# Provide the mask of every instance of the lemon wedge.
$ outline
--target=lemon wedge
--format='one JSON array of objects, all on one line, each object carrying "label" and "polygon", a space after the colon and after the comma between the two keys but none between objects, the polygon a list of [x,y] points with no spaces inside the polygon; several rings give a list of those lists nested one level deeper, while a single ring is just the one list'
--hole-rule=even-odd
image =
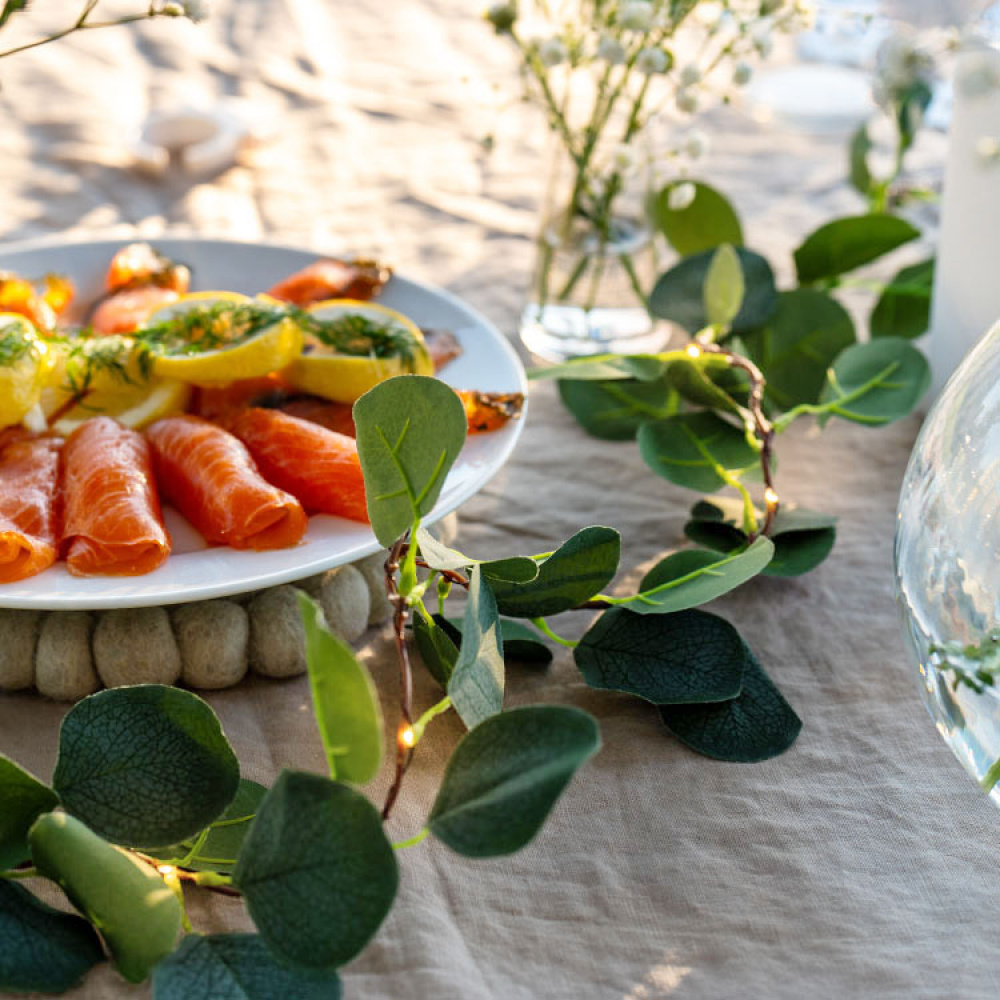
[{"label": "lemon wedge", "polygon": [[155,378],[148,382],[132,384],[120,383],[117,388],[92,392],[55,420],[51,428],[65,437],[87,420],[98,415],[106,415],[112,417],[125,426],[138,430],[162,418],[183,412],[188,404],[191,392],[191,386],[173,379]]},{"label": "lemon wedge", "polygon": [[287,366],[300,354],[303,344],[303,331],[286,310],[235,293],[219,292],[202,292],[188,295],[154,313],[137,333],[137,339],[152,355],[152,370],[157,375],[203,386],[224,385],[234,381],[264,376]]},{"label": "lemon wedge", "polygon": [[33,325],[23,315],[11,313],[0,313],[0,427],[19,423],[39,402],[43,386],[51,364],[51,356],[48,345],[37,333]]},{"label": "lemon wedge", "polygon": [[301,356],[290,365],[283,374],[290,384],[302,391],[338,402],[352,403],[379,382],[401,374],[434,375],[434,366],[419,328],[404,315],[379,304],[343,299],[320,302],[309,308],[299,321],[305,332],[305,344]]},{"label": "lemon wedge", "polygon": [[47,418],[68,405],[75,395],[114,392],[124,385],[148,382],[149,372],[143,365],[135,342],[132,337],[121,335],[104,335],[52,341],[49,346],[51,361],[40,396],[41,409]]}]

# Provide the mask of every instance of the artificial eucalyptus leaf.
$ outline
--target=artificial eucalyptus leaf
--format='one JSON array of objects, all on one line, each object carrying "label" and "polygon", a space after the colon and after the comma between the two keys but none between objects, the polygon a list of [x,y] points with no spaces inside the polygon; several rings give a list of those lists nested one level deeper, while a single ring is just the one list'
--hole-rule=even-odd
[{"label": "artificial eucalyptus leaf", "polygon": [[723,619],[705,612],[690,610],[654,616],[640,616],[628,610],[615,608],[602,615],[584,636],[574,651],[575,661],[589,687],[632,694],[658,705],[716,702],[736,697],[740,693],[746,658],[745,647],[735,629]]},{"label": "artificial eucalyptus leaf", "polygon": [[868,165],[868,158],[873,146],[868,130],[868,123],[866,122],[859,126],[852,136],[849,146],[849,176],[852,186],[861,194],[867,197],[872,188],[873,178]]},{"label": "artificial eucalyptus leaf", "polygon": [[[545,666],[552,662],[553,658],[552,652],[535,629],[518,620],[501,617],[500,621],[503,644],[503,654],[505,663],[517,662]],[[448,635],[455,644],[461,645],[461,621],[445,619],[435,615],[434,619]]]},{"label": "artificial eucalyptus leaf", "polygon": [[721,328],[728,327],[740,312],[746,291],[740,259],[732,245],[724,242],[714,253],[707,273],[703,290],[705,313],[710,323]]},{"label": "artificial eucalyptus leaf", "polygon": [[307,595],[299,590],[298,599],[306,637],[306,655],[314,715],[332,778],[362,785],[375,777],[381,764],[383,747],[383,720],[377,691],[368,670],[357,658],[349,645],[329,631],[320,607]]},{"label": "artificial eucalyptus leaf", "polygon": [[340,1000],[342,993],[341,982],[336,973],[312,974],[278,964],[258,934],[222,934],[205,936],[190,933],[184,938],[176,951],[157,966],[153,974],[153,1000]]},{"label": "artificial eucalyptus leaf", "polygon": [[467,431],[467,421],[463,405],[454,391],[439,379],[416,375],[403,375],[381,382],[358,399],[353,410],[359,456],[364,477],[368,512],[373,531],[382,545],[389,547],[435,505],[449,471],[465,442]]},{"label": "artificial eucalyptus leaf", "polygon": [[65,809],[106,839],[130,846],[172,844],[200,832],[219,816],[234,798],[239,784],[239,764],[215,714],[205,701],[190,692],[162,685],[140,685],[104,690],[77,703],[63,719],[53,786]]},{"label": "artificial eucalyptus leaf", "polygon": [[281,963],[330,973],[357,955],[373,937],[391,908],[398,886],[398,866],[377,810],[366,798],[349,787],[316,774],[284,770],[263,802],[241,852],[232,883],[242,891],[250,913],[267,947]]},{"label": "artificial eucalyptus leaf", "polygon": [[749,444],[743,431],[712,413],[703,411],[683,414],[643,425],[638,434],[640,453],[647,465],[658,475],[677,485],[704,492],[713,492],[727,485],[727,478],[743,478],[756,471],[760,461],[759,454]]},{"label": "artificial eucalyptus leaf", "polygon": [[654,381],[662,376],[666,370],[668,361],[657,355],[627,355],[608,354],[575,358],[555,365],[530,369],[527,374],[530,380],[554,379],[581,380],[602,380],[634,379],[641,381]]},{"label": "artificial eucalyptus leaf", "polygon": [[429,623],[421,616],[417,616],[413,623],[414,638],[423,663],[432,676],[446,690],[458,658],[458,643],[443,626],[436,615],[434,623]]},{"label": "artificial eucalyptus leaf", "polygon": [[876,426],[886,424],[906,416],[912,412],[929,387],[931,375],[929,366],[923,354],[903,339],[886,337],[852,346],[839,355],[827,373],[827,380],[819,400],[826,410],[824,417],[834,415],[853,422]]},{"label": "artificial eucalyptus leaf", "polygon": [[[607,440],[633,440],[639,427],[649,420],[669,416],[674,409],[670,400],[670,386],[663,377],[654,381],[625,380],[609,381],[590,381],[560,380],[558,384],[560,396],[564,404],[587,433],[596,438]],[[667,379],[673,375],[674,363],[668,371]]]},{"label": "artificial eucalyptus leaf", "polygon": [[805,284],[836,277],[854,270],[918,238],[921,233],[905,219],[889,214],[866,214],[838,219],[824,225],[812,233],[795,252],[794,256],[799,282]]},{"label": "artificial eucalyptus leaf", "polygon": [[800,719],[761,667],[751,651],[747,648],[741,693],[734,699],[714,704],[664,705],[659,709],[662,720],[668,729],[689,747],[706,756],[721,760],[737,762],[758,762],[780,755],[794,743],[803,725]]},{"label": "artificial eucalyptus leaf", "polygon": [[848,312],[827,293],[815,289],[801,288],[779,294],[777,310],[765,326],[744,336],[744,341],[750,357],[761,369],[766,379],[766,395],[779,409],[788,410],[799,404],[816,402],[824,386],[827,370],[841,352],[856,342],[854,324]]},{"label": "artificial eucalyptus leaf", "polygon": [[466,734],[452,754],[427,824],[431,832],[455,851],[469,857],[486,857],[514,853],[533,839],[576,770],[600,748],[600,734],[596,721],[588,714],[573,707],[548,705],[516,708],[490,718]]},{"label": "artificial eucalyptus leaf", "polygon": [[530,583],[517,585],[498,581],[493,584],[493,590],[500,613],[517,618],[534,618],[557,614],[570,609],[592,598],[615,577],[620,559],[621,541],[619,533],[610,527],[592,526],[581,530],[540,563],[538,577]]},{"label": "artificial eucalyptus leaf", "polygon": [[60,994],[74,987],[95,966],[106,960],[98,935],[85,919],[55,909],[42,902],[20,884],[0,879],[0,992]]},{"label": "artificial eucalyptus leaf", "polygon": [[505,678],[502,637],[496,601],[489,583],[483,576],[480,567],[474,567],[470,579],[462,631],[462,640],[457,659],[447,685],[448,694],[457,713],[469,729],[502,710]]},{"label": "artificial eucalyptus leaf", "polygon": [[[745,393],[748,382],[744,374],[733,369],[721,355],[703,354],[697,361],[685,360],[674,362],[667,373],[668,384],[686,400],[699,406],[737,414],[741,407],[734,395]],[[644,422],[651,418],[664,418],[672,414],[649,414]]]},{"label": "artificial eucalyptus leaf", "polygon": [[416,540],[422,557],[432,569],[440,570],[461,571],[476,565],[482,566],[483,574],[491,578],[506,580],[513,582],[527,582],[535,578],[538,572],[537,563],[528,556],[517,556],[496,560],[484,561],[471,558],[458,551],[443,544],[429,531],[422,526],[417,529]]},{"label": "artificial eucalyptus leaf", "polygon": [[30,854],[27,842],[27,832],[39,815],[57,807],[59,799],[54,791],[5,756],[0,755],[0,871],[14,867],[27,859]]},{"label": "artificial eucalyptus leaf", "polygon": [[774,556],[775,546],[769,538],[759,537],[746,547],[721,556],[716,552],[695,549],[682,550],[668,556],[649,571],[641,582],[638,594],[620,606],[641,615],[670,613],[697,607],[728,593],[764,571]]},{"label": "artificial eucalyptus leaf", "polygon": [[886,287],[875,306],[870,319],[871,337],[898,337],[911,340],[926,334],[930,324],[931,298],[934,284],[935,262],[933,258],[901,269]]},{"label": "artificial eucalyptus leaf", "polygon": [[[675,181],[665,187],[656,197],[653,203],[653,217],[658,227],[672,247],[684,257],[713,249],[724,243],[740,246],[743,242],[743,233],[738,215],[727,198],[711,186],[700,181]],[[692,184],[695,191],[695,198],[682,209],[670,208],[671,192],[681,184]]]},{"label": "artificial eucalyptus leaf", "polygon": [[173,951],[181,926],[181,908],[174,894],[154,868],[124,850],[109,843],[67,813],[44,813],[28,832],[33,860],[40,873],[58,883],[75,907],[99,929],[119,972],[130,982],[137,983],[145,980],[157,963]]},{"label": "artificial eucalyptus leaf", "polygon": [[[704,297],[706,280],[715,255],[713,251],[706,251],[686,258],[662,275],[657,282],[650,296],[650,311],[656,316],[676,323],[693,335],[709,324]],[[741,309],[731,324],[732,332],[742,333],[759,327],[768,321],[777,303],[777,291],[773,272],[765,257],[744,248],[737,248],[746,292]]]}]

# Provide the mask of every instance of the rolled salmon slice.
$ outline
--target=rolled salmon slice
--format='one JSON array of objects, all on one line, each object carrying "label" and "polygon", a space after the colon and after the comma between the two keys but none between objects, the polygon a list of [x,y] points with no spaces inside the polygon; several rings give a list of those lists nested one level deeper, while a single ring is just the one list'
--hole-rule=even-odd
[{"label": "rolled salmon slice", "polygon": [[59,454],[63,441],[56,438],[41,437],[13,440],[0,450],[0,583],[16,582],[37,574],[51,566],[58,557],[58,498]]},{"label": "rolled salmon slice", "polygon": [[98,416],[84,422],[69,436],[63,449],[62,486],[65,509],[62,545],[69,571],[76,575],[142,575],[155,570],[169,557],[171,544],[163,520],[154,478],[149,446],[140,434],[119,424],[110,417]]},{"label": "rolled salmon slice", "polygon": [[209,542],[241,549],[261,550],[292,547],[302,539],[308,524],[306,513],[297,499],[262,476],[245,446],[228,431],[200,417],[186,415],[161,419],[145,431],[153,450],[157,480],[165,500],[174,505]]},{"label": "rolled salmon slice", "polygon": [[364,482],[355,440],[315,423],[292,416],[277,410],[250,408],[232,414],[226,425],[247,447],[265,478],[298,498],[309,513],[327,513],[368,524]]}]

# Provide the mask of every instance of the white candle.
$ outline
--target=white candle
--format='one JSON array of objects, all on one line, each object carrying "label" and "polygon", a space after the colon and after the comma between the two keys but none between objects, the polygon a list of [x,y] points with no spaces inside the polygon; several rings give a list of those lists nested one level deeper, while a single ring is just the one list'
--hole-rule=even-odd
[{"label": "white candle", "polygon": [[955,368],[975,343],[1000,319],[1000,156],[987,155],[993,142],[1000,153],[1000,51],[984,48],[963,52],[956,61],[954,108],[950,131],[928,353],[933,371],[932,398],[936,397]]}]

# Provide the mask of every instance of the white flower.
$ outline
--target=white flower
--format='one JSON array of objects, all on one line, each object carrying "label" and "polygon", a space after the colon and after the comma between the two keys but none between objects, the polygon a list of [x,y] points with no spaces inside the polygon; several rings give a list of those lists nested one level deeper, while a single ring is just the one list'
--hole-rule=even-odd
[{"label": "white flower", "polygon": [[211,5],[209,0],[182,0],[182,6],[184,15],[192,21],[196,23],[204,20],[209,17],[211,10]]},{"label": "white flower", "polygon": [[637,70],[646,75],[652,75],[665,72],[669,65],[669,59],[667,53],[661,49],[652,47],[645,47],[637,54],[635,65]]},{"label": "white flower", "polygon": [[715,27],[726,10],[724,6],[719,0],[702,0],[694,11],[695,17],[703,26],[710,28]]},{"label": "white flower", "polygon": [[626,174],[632,171],[637,164],[637,157],[633,148],[625,144],[619,144],[613,150],[611,159],[616,171],[622,174]]},{"label": "white flower", "polygon": [[653,5],[647,0],[629,0],[621,9],[619,16],[619,23],[625,29],[640,32],[647,32],[651,26],[653,18]]},{"label": "white flower", "polygon": [[616,39],[608,35],[603,35],[600,40],[597,51],[598,58],[602,59],[610,65],[616,66],[624,63],[626,56],[626,52],[624,46]]},{"label": "white flower", "polygon": [[691,206],[696,198],[697,192],[695,185],[691,182],[682,182],[670,188],[667,199],[668,208],[672,212],[682,212]]},{"label": "white flower", "polygon": [[879,47],[876,59],[876,69],[879,85],[891,94],[903,93],[921,82],[929,82],[933,79],[935,70],[934,61],[930,54],[919,47],[915,39],[907,34],[898,33],[887,38]]},{"label": "white flower", "polygon": [[693,64],[690,64],[683,67],[680,73],[680,83],[682,87],[690,87],[700,82],[702,78],[702,73],[699,67]]},{"label": "white flower", "polygon": [[769,57],[773,51],[774,45],[774,37],[769,25],[763,24],[756,27],[753,31],[751,37],[752,44],[760,56],[765,59]]},{"label": "white flower", "polygon": [[753,73],[753,68],[747,61],[740,61],[734,66],[732,79],[733,84],[739,87],[746,86],[751,80]]},{"label": "white flower", "polygon": [[692,114],[698,110],[699,103],[697,95],[691,91],[682,89],[677,93],[676,103],[678,110],[684,113]]},{"label": "white flower", "polygon": [[538,47],[538,56],[545,67],[552,68],[558,66],[566,60],[568,56],[568,51],[564,42],[560,39],[554,37],[541,42]]},{"label": "white flower", "polygon": [[710,141],[708,136],[704,131],[696,130],[689,133],[682,146],[683,150],[690,159],[694,160],[698,160],[702,158],[709,152]]},{"label": "white flower", "polygon": [[1000,159],[1000,140],[991,136],[982,136],[976,141],[975,150],[977,156],[986,163],[992,163]]}]

